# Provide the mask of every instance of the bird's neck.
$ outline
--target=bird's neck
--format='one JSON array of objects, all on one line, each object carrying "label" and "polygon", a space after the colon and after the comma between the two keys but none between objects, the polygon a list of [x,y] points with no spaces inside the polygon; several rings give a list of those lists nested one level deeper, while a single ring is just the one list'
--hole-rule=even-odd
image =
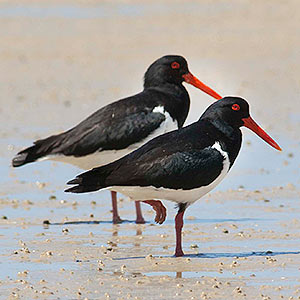
[{"label": "bird's neck", "polygon": [[234,128],[224,121],[217,118],[212,118],[214,119],[209,119],[209,122],[216,128],[227,138],[231,140],[232,139],[234,139],[235,135],[235,131],[240,129],[236,128]]},{"label": "bird's neck", "polygon": [[148,90],[149,92],[153,91],[162,95],[159,98],[161,103],[165,108],[171,115],[173,119],[176,119],[178,124],[178,128],[182,127],[187,117],[189,111],[190,105],[190,99],[187,91],[182,84],[173,84],[167,83],[157,86],[153,86],[145,88],[144,90]]},{"label": "bird's neck", "polygon": [[239,152],[241,146],[242,138],[242,134],[240,129],[236,126],[233,127],[224,121],[217,118],[213,119],[209,118],[211,119],[205,119],[217,130],[214,130],[215,134],[215,138],[220,142],[223,150],[227,152],[228,152],[230,163],[230,167],[231,167],[235,160]]},{"label": "bird's neck", "polygon": [[180,83],[174,84],[176,83],[171,83],[158,80],[159,81],[153,81],[149,82],[145,81],[144,86],[144,90],[149,89],[153,89],[161,91],[166,93],[176,95],[174,96],[179,96],[184,93],[188,93],[187,92],[184,86]]}]

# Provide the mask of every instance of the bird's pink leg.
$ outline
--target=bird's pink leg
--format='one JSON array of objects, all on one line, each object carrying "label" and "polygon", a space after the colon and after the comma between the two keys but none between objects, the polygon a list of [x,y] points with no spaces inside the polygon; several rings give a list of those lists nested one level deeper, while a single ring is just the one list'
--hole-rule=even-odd
[{"label": "bird's pink leg", "polygon": [[122,223],[122,219],[120,217],[118,213],[117,200],[117,193],[113,191],[111,191],[112,205],[113,221],[112,219],[113,223],[114,224],[118,224]]},{"label": "bird's pink leg", "polygon": [[166,209],[162,203],[161,201],[157,200],[144,200],[146,201],[141,201],[152,206],[156,213],[156,215],[155,219],[156,223],[162,224],[165,221],[166,217]]},{"label": "bird's pink leg", "polygon": [[175,256],[178,257],[183,256],[184,254],[182,248],[182,235],[183,221],[183,217],[185,210],[179,210],[175,218],[175,222],[176,238],[176,245]]},{"label": "bird's pink leg", "polygon": [[135,201],[136,213],[136,224],[145,224],[145,221],[143,217],[141,208],[140,201]]}]

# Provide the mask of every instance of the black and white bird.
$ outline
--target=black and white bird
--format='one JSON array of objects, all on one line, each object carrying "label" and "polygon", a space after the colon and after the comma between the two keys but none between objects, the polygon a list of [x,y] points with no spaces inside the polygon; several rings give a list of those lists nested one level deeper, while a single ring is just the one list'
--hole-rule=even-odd
[{"label": "black and white bird", "polygon": [[133,200],[143,201],[153,207],[156,212],[156,222],[163,223],[166,217],[166,210],[160,200],[167,200],[177,202],[179,209],[175,219],[176,237],[176,245],[175,256],[183,256],[181,237],[181,233],[183,225],[183,215],[186,208],[214,188],[226,175],[232,166],[240,150],[242,139],[240,127],[245,126],[253,131],[268,143],[276,149],[281,150],[276,142],[254,122],[249,113],[249,105],[244,99],[236,97],[226,97],[210,105],[198,121],[186,127],[165,134],[153,139],[132,153],[116,161],[101,167],[95,168],[78,176],[67,184],[75,184],[76,186],[69,188],[66,192],[79,193],[90,192],[105,189],[122,193]]},{"label": "black and white bird", "polygon": [[[190,99],[187,91],[182,83],[186,82],[193,85],[216,99],[220,100],[221,96],[205,85],[189,72],[187,61],[182,56],[172,55],[167,55],[153,62],[145,73],[144,80],[144,90],[136,95],[114,102],[100,109],[73,128],[65,132],[35,141],[34,145],[18,153],[11,163],[15,168],[33,162],[48,159],[69,163],[85,170],[111,162],[129,153],[156,136],[182,127],[188,115],[190,104]],[[112,190],[113,224],[122,222],[118,214],[116,193]],[[144,223],[139,201],[136,205],[137,223]]]}]

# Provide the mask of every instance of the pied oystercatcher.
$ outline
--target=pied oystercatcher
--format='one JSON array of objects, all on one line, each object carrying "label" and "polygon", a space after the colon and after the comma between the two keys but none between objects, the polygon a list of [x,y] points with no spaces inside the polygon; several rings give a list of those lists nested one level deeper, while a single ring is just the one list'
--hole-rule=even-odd
[{"label": "pied oystercatcher", "polygon": [[161,223],[165,220],[166,210],[159,200],[169,200],[178,203],[179,210],[175,218],[176,240],[175,256],[183,256],[181,237],[181,233],[183,225],[183,215],[186,208],[215,187],[225,176],[233,164],[240,150],[242,139],[241,126],[245,126],[253,131],[268,143],[276,149],[281,150],[276,142],[254,122],[249,113],[249,105],[244,99],[236,97],[226,97],[214,103],[206,110],[198,121],[186,127],[162,135],[154,139],[130,154],[116,161],[101,167],[95,168],[78,176],[67,184],[77,184],[66,192],[81,193],[95,191],[101,189],[107,189],[119,192],[135,200],[139,200],[151,205],[156,211],[156,222]]},{"label": "pied oystercatcher", "polygon": [[[103,165],[113,161],[129,153],[156,136],[178,128],[182,127],[188,115],[190,104],[188,92],[182,84],[184,81],[191,84],[217,99],[222,97],[201,82],[189,72],[187,61],[181,56],[169,55],[161,58],[152,63],[146,72],[144,78],[144,90],[136,95],[117,101],[102,108],[68,131],[34,142],[34,145],[19,152],[12,162],[13,167],[18,167],[39,160],[49,159],[66,162],[87,170],[95,166]],[[113,223],[121,222],[117,209],[116,193],[112,190]],[[137,215],[136,223],[144,223],[139,202],[135,202]]]}]

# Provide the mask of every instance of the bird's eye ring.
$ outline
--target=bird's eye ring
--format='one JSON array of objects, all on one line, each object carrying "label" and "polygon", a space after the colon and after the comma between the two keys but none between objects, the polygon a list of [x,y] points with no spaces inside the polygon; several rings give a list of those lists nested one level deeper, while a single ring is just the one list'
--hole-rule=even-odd
[{"label": "bird's eye ring", "polygon": [[172,62],[171,67],[173,69],[179,69],[180,68],[180,64],[177,62]]},{"label": "bird's eye ring", "polygon": [[232,110],[235,110],[236,111],[240,110],[240,106],[237,104],[233,104],[232,106]]}]

